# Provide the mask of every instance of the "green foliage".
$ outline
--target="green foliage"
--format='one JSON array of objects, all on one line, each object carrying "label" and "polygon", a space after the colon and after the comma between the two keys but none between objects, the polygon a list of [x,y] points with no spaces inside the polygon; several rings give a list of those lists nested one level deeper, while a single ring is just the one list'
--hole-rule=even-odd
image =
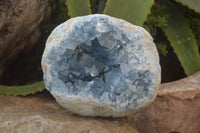
[{"label": "green foliage", "polygon": [[157,34],[157,29],[160,27],[165,27],[167,24],[167,14],[165,12],[165,8],[166,10],[165,6],[156,4],[156,5],[152,7],[151,12],[151,13],[148,17],[146,22],[144,24],[144,28],[149,32],[150,32],[153,37],[155,37]]},{"label": "green foliage", "polygon": [[150,12],[150,10],[154,2],[154,0],[108,0],[107,3],[104,13],[115,17],[124,19],[136,25],[143,26],[144,21],[146,20],[147,16]]},{"label": "green foliage", "polygon": [[[176,6],[178,6],[180,11],[181,11],[190,27],[192,30],[194,34],[197,39],[200,39],[200,14],[196,12],[195,11],[190,9],[187,7],[183,6],[179,4]],[[200,9],[200,6],[199,7]]]},{"label": "green foliage", "polygon": [[97,11],[98,5],[98,1],[96,0],[90,0],[91,8],[92,13],[96,13]]},{"label": "green foliage", "polygon": [[183,3],[181,4],[185,5],[199,13],[200,13],[200,0],[175,0],[178,2]]},{"label": "green foliage", "polygon": [[98,13],[100,14],[103,13],[107,0],[90,0],[91,7],[92,13],[95,13],[93,14]]},{"label": "green foliage", "polygon": [[[161,27],[165,27],[167,24],[167,14],[165,13],[165,9],[166,9],[164,5],[159,5],[155,0],[155,3],[151,10],[151,14],[147,17],[147,19],[144,24],[143,26],[152,36],[154,40],[155,41],[157,37],[157,36],[159,33],[158,29]],[[157,48],[159,53],[165,56],[167,56],[168,51],[167,51],[166,47],[167,49],[166,45],[160,43],[158,44],[156,43]]]},{"label": "green foliage", "polygon": [[[155,4],[153,0],[108,0],[105,8],[104,13],[115,17],[124,19],[136,25],[143,26],[151,33],[153,37],[156,37],[158,33],[157,29],[162,28],[165,34],[178,57],[187,75],[190,75],[200,70],[200,57],[195,39],[192,31],[194,32],[197,39],[200,35],[200,14],[200,0],[175,0],[185,5],[194,10],[195,11],[190,10],[186,8],[176,8],[180,5],[171,0],[168,1],[164,0],[155,0]],[[42,28],[43,34],[47,37],[54,28],[59,24],[69,19],[69,15],[73,17],[81,16],[90,14],[92,9],[93,13],[101,12],[105,5],[105,0],[102,1],[98,0],[67,0],[67,8],[64,0],[60,0],[57,5],[55,11],[52,15],[50,23],[46,24],[46,26]],[[11,95],[25,95],[39,91],[45,88],[44,81],[30,85],[20,86],[10,86],[0,85],[0,94]],[[167,55],[166,45],[161,44],[157,44],[157,48],[163,55]],[[185,14],[186,20],[181,13],[180,10]],[[151,10],[151,16],[149,14]],[[194,11],[198,12],[194,14]]]},{"label": "green foliage", "polygon": [[156,45],[159,52],[160,53],[165,56],[167,56],[168,52],[167,50],[167,46],[162,44],[158,44]]},{"label": "green foliage", "polygon": [[162,28],[175,52],[183,67],[187,75],[190,75],[200,70],[200,56],[198,52],[198,48],[196,43],[195,40],[194,36],[185,19],[181,13],[176,6],[176,5],[171,2],[162,0],[164,1],[161,1],[160,4],[164,4],[167,9],[165,10],[167,15],[168,15],[167,22],[167,26],[166,26]]},{"label": "green foliage", "polygon": [[89,5],[89,0],[67,0],[67,3],[69,14],[72,18],[73,17],[81,16],[91,14],[90,3]]},{"label": "green foliage", "polygon": [[64,1],[59,1],[56,5],[55,9],[51,15],[50,21],[43,27],[42,28],[43,35],[45,35],[44,39],[45,37],[45,41],[46,39],[54,28],[65,21],[70,18],[68,15],[68,10],[66,6]]},{"label": "green foliage", "polygon": [[13,96],[22,95],[33,94],[39,91],[42,91],[45,87],[45,86],[43,81],[39,82],[29,85],[21,86],[10,86],[0,85],[0,94],[9,95],[15,95]]},{"label": "green foliage", "polygon": [[[163,4],[162,2],[153,7],[151,11],[151,15],[147,16],[150,12],[151,7],[153,6],[154,0],[108,0],[105,8],[104,13],[112,16],[124,19],[132,23],[137,25],[144,26],[154,37],[157,36],[157,28],[162,28],[170,43],[178,57],[184,69],[186,74],[189,75],[199,70],[200,70],[199,65],[198,65],[200,61],[196,42],[191,31],[186,22],[184,17],[179,17],[182,16],[179,10],[176,10],[176,5],[170,7],[171,13],[170,15],[168,11],[166,12],[165,8],[169,8],[170,5]],[[191,1],[183,0],[177,0],[177,1],[187,5],[199,13],[199,0],[189,0]],[[199,32],[198,28],[200,24],[198,20],[190,19],[191,27],[196,34],[200,33]],[[161,44],[157,44],[158,49],[163,55],[167,54],[166,46]],[[97,4],[98,2],[94,0],[90,0],[92,6],[93,12],[96,12]],[[172,17],[173,13],[179,16],[177,17]],[[174,4],[173,0],[166,3]],[[156,3],[161,0],[155,0]],[[185,52],[188,56],[186,58]],[[145,22],[146,18],[148,20]],[[179,22],[180,23],[176,23],[176,21]],[[178,26],[179,28],[175,27]]]}]

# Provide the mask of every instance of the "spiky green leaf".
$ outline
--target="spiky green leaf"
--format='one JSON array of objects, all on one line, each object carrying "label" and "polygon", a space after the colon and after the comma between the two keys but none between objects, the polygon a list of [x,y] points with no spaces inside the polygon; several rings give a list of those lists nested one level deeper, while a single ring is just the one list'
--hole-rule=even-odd
[{"label": "spiky green leaf", "polygon": [[143,24],[147,17],[150,12],[152,6],[154,2],[154,0],[108,0],[105,8],[104,13],[114,17],[121,18],[132,23],[136,25],[143,26]]},{"label": "spiky green leaf", "polygon": [[163,0],[159,3],[166,6],[166,14],[168,15],[167,22],[167,26],[162,28],[169,41],[182,65],[186,74],[189,75],[190,75],[200,70],[200,56],[198,51],[198,47],[195,40],[194,36],[185,19],[181,13],[177,8],[176,5],[171,2],[164,0]]},{"label": "spiky green leaf", "polygon": [[89,0],[67,0],[67,4],[69,15],[72,17],[82,16],[86,15],[91,14],[90,3],[89,5]]},{"label": "spiky green leaf", "polygon": [[176,1],[181,3],[186,6],[187,6],[192,9],[199,13],[200,13],[200,0],[176,0]]},{"label": "spiky green leaf", "polygon": [[33,93],[43,90],[45,88],[44,81],[40,81],[42,82],[38,82],[30,85],[18,86],[10,86],[0,85],[0,94],[7,95],[15,95],[13,96],[22,95],[33,94]]}]

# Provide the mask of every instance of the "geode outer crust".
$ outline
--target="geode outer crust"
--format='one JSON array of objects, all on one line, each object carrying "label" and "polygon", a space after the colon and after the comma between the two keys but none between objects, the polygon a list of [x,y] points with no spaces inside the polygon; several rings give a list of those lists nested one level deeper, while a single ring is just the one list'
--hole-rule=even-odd
[{"label": "geode outer crust", "polygon": [[49,37],[46,43],[46,47],[42,59],[42,65],[46,89],[56,98],[57,102],[65,108],[75,113],[86,116],[104,116],[119,117],[126,116],[128,113],[136,111],[150,104],[155,99],[160,82],[160,69],[158,53],[151,37],[143,28],[133,25],[123,20],[105,15],[96,14],[81,17],[73,18],[56,27]]}]

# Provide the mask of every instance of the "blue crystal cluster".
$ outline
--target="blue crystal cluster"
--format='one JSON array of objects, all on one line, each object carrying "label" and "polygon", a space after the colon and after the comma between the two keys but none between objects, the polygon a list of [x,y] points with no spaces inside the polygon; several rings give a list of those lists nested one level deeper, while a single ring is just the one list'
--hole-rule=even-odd
[{"label": "blue crystal cluster", "polygon": [[160,69],[158,53],[151,37],[144,29],[138,26],[135,26],[123,20],[108,16],[95,14],[81,17],[73,18],[56,27],[47,40],[45,49],[42,60],[42,66],[44,75],[44,79],[46,87],[61,105],[72,112],[82,115],[89,116],[106,116],[119,117],[127,115],[130,112],[136,111],[147,105],[153,101],[156,95],[158,87],[160,83]]}]

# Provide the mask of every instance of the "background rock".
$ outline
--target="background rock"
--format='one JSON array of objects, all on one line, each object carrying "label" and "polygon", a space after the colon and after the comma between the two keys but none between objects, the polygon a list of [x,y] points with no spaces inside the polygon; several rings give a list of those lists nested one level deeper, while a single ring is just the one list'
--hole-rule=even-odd
[{"label": "background rock", "polygon": [[98,118],[82,117],[71,113],[66,110],[56,103],[52,96],[51,97],[47,91],[37,94],[24,97],[20,97],[6,96],[0,95],[0,133],[13,133],[11,132],[19,133],[23,132],[40,133],[52,132],[67,133],[138,133],[138,131],[141,133],[199,133],[200,131],[200,72],[199,72],[189,77],[178,81],[170,83],[162,84],[158,93],[156,100],[149,106],[143,110],[126,118]]},{"label": "background rock", "polygon": [[129,120],[133,122],[133,123],[141,133],[200,133],[200,71],[192,76],[189,77],[181,80],[169,83],[162,84],[158,93],[156,100],[150,106],[139,112],[129,117]]},{"label": "background rock", "polygon": [[18,97],[4,96],[0,95],[0,132],[3,133],[46,133],[50,132],[55,133],[139,133],[128,123],[126,118],[116,119],[95,118],[83,117],[78,116],[74,115],[63,108],[57,104],[53,98],[48,94],[42,95],[44,94],[36,94],[36,95],[24,97]]},{"label": "background rock", "polygon": [[28,0],[1,0],[0,3],[0,56],[0,76],[2,75],[5,70],[6,67],[10,62],[20,51],[26,47],[27,48],[31,48],[37,41],[40,36],[40,33],[39,28],[40,24],[48,20],[49,17],[51,13],[53,3],[57,0],[40,0],[36,1]]}]

